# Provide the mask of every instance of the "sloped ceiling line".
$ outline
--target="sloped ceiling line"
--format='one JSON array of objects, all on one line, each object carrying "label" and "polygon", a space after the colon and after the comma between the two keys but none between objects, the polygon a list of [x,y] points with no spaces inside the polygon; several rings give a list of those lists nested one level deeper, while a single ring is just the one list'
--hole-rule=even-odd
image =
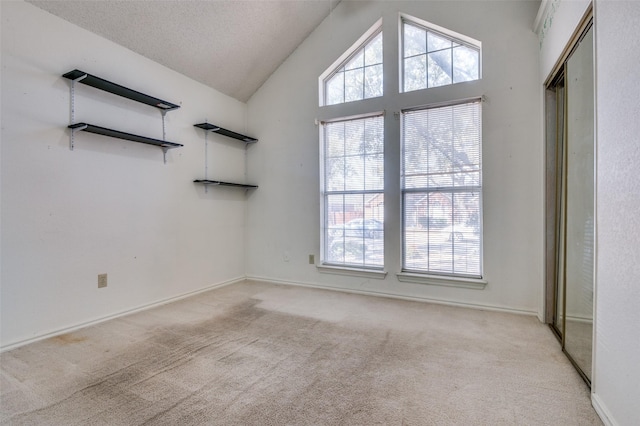
[{"label": "sloped ceiling line", "polygon": [[230,0],[190,1],[178,0],[156,1],[121,0],[88,1],[84,0],[27,0],[28,2],[65,20],[101,36],[238,100],[245,103],[279,66],[329,14],[341,0]]}]

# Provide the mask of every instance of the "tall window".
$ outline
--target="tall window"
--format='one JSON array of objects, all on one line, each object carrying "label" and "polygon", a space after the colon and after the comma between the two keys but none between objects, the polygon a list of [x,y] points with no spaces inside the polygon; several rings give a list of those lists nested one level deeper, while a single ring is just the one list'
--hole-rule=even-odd
[{"label": "tall window", "polygon": [[412,91],[479,79],[480,61],[480,54],[479,45],[472,44],[413,22],[402,20],[403,48],[402,56],[403,76],[403,92]]},{"label": "tall window", "polygon": [[[455,100],[454,95],[469,99],[463,86],[456,90],[438,89],[437,98],[448,102],[401,110],[401,129],[395,140],[401,139],[401,155],[387,158],[388,171],[401,176],[401,187],[384,187],[385,152],[384,121],[395,120],[398,104],[405,104],[414,96],[404,96],[406,92],[481,79],[481,42],[404,14],[399,21],[400,45],[390,47],[394,51],[386,53],[387,62],[383,61],[382,19],[380,19],[318,77],[321,133],[322,264],[334,267],[327,269],[352,268],[338,273],[359,274],[353,269],[370,269],[361,273],[365,276],[384,277],[386,267],[403,269],[397,276],[420,282],[429,282],[437,275],[473,280],[482,277],[482,221],[481,100]],[[387,230],[402,230],[402,265],[385,265],[384,245],[385,224]],[[398,66],[402,69],[397,77],[401,93],[385,97],[383,90],[383,68],[390,70]],[[385,191],[390,209],[402,208],[401,223],[385,223],[384,212]],[[346,118],[334,115],[346,110],[355,115]],[[354,102],[373,97],[382,97],[378,102]],[[374,113],[371,108],[384,109],[395,114]],[[347,109],[327,106],[352,102]],[[477,96],[477,85],[465,85]],[[391,259],[397,259],[400,253],[388,253]],[[425,92],[426,100],[432,96]]]},{"label": "tall window", "polygon": [[382,268],[384,264],[384,129],[383,115],[376,115],[364,118],[348,119],[323,124],[324,135],[323,148],[324,244],[323,263],[345,266],[372,268]]},{"label": "tall window", "polygon": [[329,76],[324,81],[325,106],[383,96],[383,61],[382,32],[378,31],[370,38]]},{"label": "tall window", "polygon": [[481,104],[479,100],[454,105],[402,111],[402,166],[401,175],[403,202],[403,269],[407,271],[478,278],[482,277],[482,223]]}]

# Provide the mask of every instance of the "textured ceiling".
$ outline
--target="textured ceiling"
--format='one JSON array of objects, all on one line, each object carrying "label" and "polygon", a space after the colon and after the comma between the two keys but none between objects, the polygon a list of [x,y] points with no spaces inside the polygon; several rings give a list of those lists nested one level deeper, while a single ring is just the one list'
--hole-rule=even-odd
[{"label": "textured ceiling", "polygon": [[319,24],[337,4],[340,0],[199,0],[120,0],[82,1],[66,0],[26,0],[36,6],[207,85],[244,103]]}]

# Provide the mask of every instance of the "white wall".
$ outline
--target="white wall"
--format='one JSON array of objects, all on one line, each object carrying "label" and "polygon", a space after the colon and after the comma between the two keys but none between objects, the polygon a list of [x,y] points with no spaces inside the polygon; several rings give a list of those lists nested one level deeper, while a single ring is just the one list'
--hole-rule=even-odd
[{"label": "white wall", "polygon": [[[191,183],[204,175],[204,136],[193,124],[206,120],[243,132],[247,106],[102,38],[59,19],[27,3],[2,1],[2,207],[1,344],[4,349],[20,342],[244,276],[244,233],[245,197],[243,191],[212,189],[205,195],[203,187]],[[166,166],[159,148],[81,132],[77,134],[75,151],[69,151],[70,82],[60,76],[74,67],[171,102],[182,104],[182,108],[167,114],[167,139],[185,145],[168,153]],[[161,115],[156,109],[79,84],[76,97],[77,120],[162,139]],[[242,144],[213,134],[209,139],[210,177],[235,181],[244,180],[245,152]],[[108,273],[108,288],[97,289],[97,274]]]},{"label": "white wall", "polygon": [[[261,188],[249,197],[248,212],[247,274],[252,277],[281,281],[517,310],[533,313],[538,311],[543,278],[543,158],[537,38],[531,29],[539,2],[351,2],[343,1],[271,77],[249,101],[249,129],[261,139],[249,155],[248,174]],[[396,275],[401,267],[399,169],[399,124],[391,113],[404,108],[450,98],[463,98],[484,95],[488,99],[483,105],[484,225],[484,271],[488,285],[482,290],[398,282]],[[386,265],[387,276],[384,280],[319,273],[314,265],[308,265],[308,254],[320,255],[319,156],[318,128],[314,124],[315,117],[328,118],[329,111],[346,115],[365,110],[374,111],[385,108],[378,98],[319,110],[317,77],[381,17],[383,17],[385,62],[385,91],[388,95],[386,127]],[[480,40],[483,47],[483,80],[414,93],[398,94],[397,74],[398,12],[403,12]],[[289,262],[284,259],[284,252],[290,255]]]},{"label": "white wall", "polygon": [[593,395],[594,404],[613,424],[624,425],[640,424],[640,290],[640,183],[637,166],[640,162],[640,122],[637,117],[640,112],[640,81],[638,72],[640,52],[638,41],[638,23],[640,19],[640,1],[608,1],[598,0],[595,5],[596,39],[596,67],[597,187],[596,198],[597,228],[595,361]]},{"label": "white wall", "polygon": [[[545,82],[550,75],[577,27],[585,14],[590,4],[590,0],[542,0],[538,13],[534,22],[534,29],[538,36],[539,44],[540,90],[539,95],[542,99],[544,95],[543,87]],[[544,297],[540,301],[541,311],[545,308],[544,288],[540,295]],[[544,105],[541,101],[541,117],[544,117]],[[576,312],[576,308],[568,306],[569,311]],[[542,120],[539,126],[544,127],[544,123]],[[545,318],[549,323],[552,318]]]},{"label": "white wall", "polygon": [[591,0],[546,0],[542,2],[539,14],[536,31],[539,39],[540,53],[540,71],[541,82],[543,82],[548,78],[560,56],[570,40],[573,34],[591,3]]},{"label": "white wall", "polygon": [[[637,164],[640,160],[638,101],[640,97],[640,81],[637,77],[638,59],[640,52],[637,41],[637,23],[640,19],[640,2],[597,0],[594,5],[596,80],[596,293],[594,357],[592,396],[594,406],[606,424],[627,425],[640,424],[640,407],[637,402],[640,394],[640,340],[638,332],[640,328],[640,286],[640,260],[638,248],[640,241],[640,223],[637,212],[640,207],[640,185],[637,178]],[[547,78],[591,2],[583,0],[549,0],[538,29],[541,43],[541,82]]]}]

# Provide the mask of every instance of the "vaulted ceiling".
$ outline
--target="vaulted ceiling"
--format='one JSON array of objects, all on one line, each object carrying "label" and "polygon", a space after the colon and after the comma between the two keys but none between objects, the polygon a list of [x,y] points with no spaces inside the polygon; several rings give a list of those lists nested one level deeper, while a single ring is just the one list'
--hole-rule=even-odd
[{"label": "vaulted ceiling", "polygon": [[103,0],[99,1],[75,0],[26,0],[34,5],[74,24],[86,29],[245,103],[277,68],[325,18],[340,0],[157,0]]}]

